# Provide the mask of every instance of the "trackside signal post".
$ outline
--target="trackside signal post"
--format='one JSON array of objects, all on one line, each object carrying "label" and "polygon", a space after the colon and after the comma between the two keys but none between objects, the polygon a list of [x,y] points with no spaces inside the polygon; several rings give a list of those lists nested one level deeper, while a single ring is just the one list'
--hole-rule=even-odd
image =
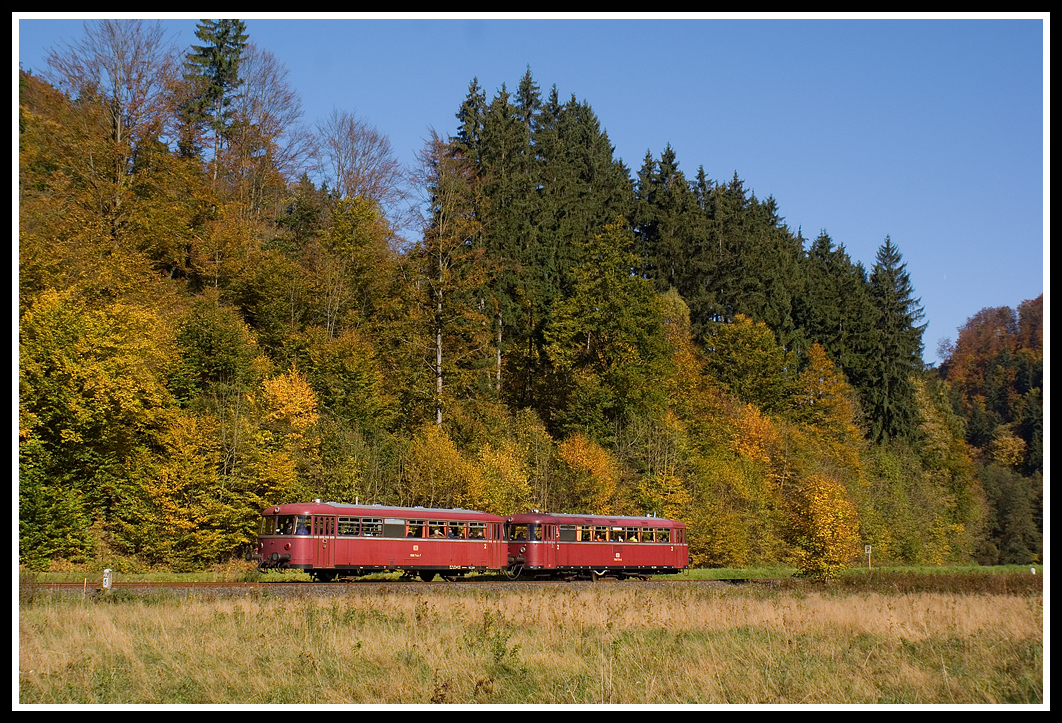
[{"label": "trackside signal post", "polygon": [[864,549],[868,559],[868,569],[872,568],[871,567],[871,551],[872,547],[870,544],[866,544]]}]

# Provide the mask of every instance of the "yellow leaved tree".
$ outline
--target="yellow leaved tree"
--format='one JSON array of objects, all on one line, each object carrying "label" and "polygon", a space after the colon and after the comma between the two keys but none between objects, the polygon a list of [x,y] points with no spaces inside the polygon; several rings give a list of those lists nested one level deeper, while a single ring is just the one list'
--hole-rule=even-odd
[{"label": "yellow leaved tree", "polygon": [[460,506],[469,494],[469,490],[480,488],[479,471],[460,451],[444,429],[438,425],[428,424],[416,431],[402,463],[402,483],[403,504],[447,508]]},{"label": "yellow leaved tree", "polygon": [[506,439],[496,444],[485,444],[478,453],[476,460],[480,474],[471,480],[463,503],[466,507],[501,515],[507,515],[527,511],[532,506],[531,473],[527,459],[528,451],[515,441]]},{"label": "yellow leaved tree", "polygon": [[805,480],[798,491],[791,498],[792,539],[798,559],[798,566],[805,576],[827,580],[840,570],[846,568],[859,553],[859,524],[858,513],[844,486],[830,475],[815,473]]},{"label": "yellow leaved tree", "polygon": [[605,449],[581,433],[576,433],[559,445],[558,454],[562,462],[561,481],[557,497],[562,511],[579,512],[592,511],[599,514],[610,514],[613,510],[613,503],[620,475],[619,465],[613,456]]}]

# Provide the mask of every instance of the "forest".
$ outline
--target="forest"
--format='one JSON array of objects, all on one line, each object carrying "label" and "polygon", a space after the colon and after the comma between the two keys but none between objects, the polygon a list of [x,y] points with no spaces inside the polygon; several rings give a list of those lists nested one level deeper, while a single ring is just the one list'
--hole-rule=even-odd
[{"label": "forest", "polygon": [[791,565],[819,577],[857,563],[872,544],[875,564],[1032,563],[1043,555],[1043,296],[973,313],[932,368],[923,364],[923,312],[899,248],[886,236],[868,269],[825,232],[810,240],[786,226],[774,197],[756,198],[738,177],[712,180],[701,167],[687,177],[670,146],[646,156],[636,171],[623,166],[589,103],[542,88],[530,72],[490,97],[474,78],[455,106],[455,136],[430,136],[412,169],[398,164],[386,135],[347,110],[304,125],[300,98],[277,57],[254,44],[241,20],[201,21],[192,47],[176,48],[147,20],[87,22],[82,40],[52,50],[41,76],[20,70],[18,132],[18,420],[19,562],[33,570],[94,560],[186,570],[239,557],[253,540],[263,507],[306,499],[478,509],[504,515],[531,509],[662,516],[685,521],[695,566]]}]

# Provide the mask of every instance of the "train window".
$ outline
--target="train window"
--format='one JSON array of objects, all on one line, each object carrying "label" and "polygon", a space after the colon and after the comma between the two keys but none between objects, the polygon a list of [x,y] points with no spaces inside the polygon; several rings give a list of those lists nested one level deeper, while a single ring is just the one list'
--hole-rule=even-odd
[{"label": "train window", "polygon": [[670,529],[666,528],[656,528],[656,541],[661,542],[670,542]]},{"label": "train window", "polygon": [[467,523],[452,521],[447,524],[449,528],[448,533],[449,537],[457,539],[463,539],[467,536],[466,533]]},{"label": "train window", "polygon": [[296,517],[291,515],[285,515],[272,518],[270,518],[275,520],[275,531],[267,534],[288,535],[294,534]]},{"label": "train window", "polygon": [[[331,536],[335,534],[336,517],[313,516],[313,535],[324,535]],[[306,534],[299,531],[298,520],[296,526],[296,534]]]},{"label": "train window", "polygon": [[559,539],[563,541],[577,541],[579,528],[574,525],[561,525],[559,529]]},{"label": "train window", "polygon": [[407,528],[405,519],[395,518],[385,518],[383,522],[383,532],[385,537],[392,538],[399,538],[407,536]]},{"label": "train window", "polygon": [[382,520],[379,518],[361,518],[361,535],[367,537],[378,537],[382,536]]},{"label": "train window", "polygon": [[508,540],[525,540],[529,539],[528,526],[527,524],[510,524],[508,527]]},{"label": "train window", "polygon": [[481,539],[486,538],[485,523],[481,522],[469,522],[468,537],[471,539]]},{"label": "train window", "polygon": [[346,517],[342,516],[338,518],[338,535],[343,536],[358,536],[360,533],[360,518]]},{"label": "train window", "polygon": [[639,542],[639,528],[635,527],[627,527],[624,531],[624,535],[625,541],[630,542]]},{"label": "train window", "polygon": [[444,538],[448,537],[446,522],[436,520],[430,522],[428,526],[428,536],[432,538]]},{"label": "train window", "polygon": [[604,541],[608,540],[608,528],[605,526],[593,526],[593,541]]},{"label": "train window", "polygon": [[408,520],[407,527],[406,537],[417,538],[424,537],[425,521],[423,520]]}]

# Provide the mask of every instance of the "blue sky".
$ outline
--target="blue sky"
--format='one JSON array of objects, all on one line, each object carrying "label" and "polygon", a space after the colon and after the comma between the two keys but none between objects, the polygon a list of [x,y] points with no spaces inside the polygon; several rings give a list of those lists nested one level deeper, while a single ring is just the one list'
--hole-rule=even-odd
[{"label": "blue sky", "polygon": [[[432,127],[442,135],[456,132],[455,114],[475,76],[490,98],[504,85],[514,90],[529,66],[544,95],[555,84],[563,101],[573,95],[591,105],[620,157],[635,175],[648,151],[657,158],[669,143],[689,178],[702,166],[709,178],[726,182],[736,173],[760,199],[773,195],[788,226],[811,241],[824,229],[869,269],[887,234],[899,248],[925,312],[925,361],[935,364],[938,340],[955,339],[966,319],[985,307],[1016,306],[1045,292],[1047,267],[1048,119],[1049,15],[910,18],[744,19],[693,16],[563,19],[515,18],[278,17],[244,15],[251,41],[273,53],[289,70],[288,82],[301,96],[308,126],[337,109],[351,111],[389,136],[399,160],[410,164]],[[47,49],[79,39],[84,20],[58,20],[23,14],[13,19],[14,64],[41,74]],[[163,22],[179,47],[192,45],[198,16],[170,15]]]}]

